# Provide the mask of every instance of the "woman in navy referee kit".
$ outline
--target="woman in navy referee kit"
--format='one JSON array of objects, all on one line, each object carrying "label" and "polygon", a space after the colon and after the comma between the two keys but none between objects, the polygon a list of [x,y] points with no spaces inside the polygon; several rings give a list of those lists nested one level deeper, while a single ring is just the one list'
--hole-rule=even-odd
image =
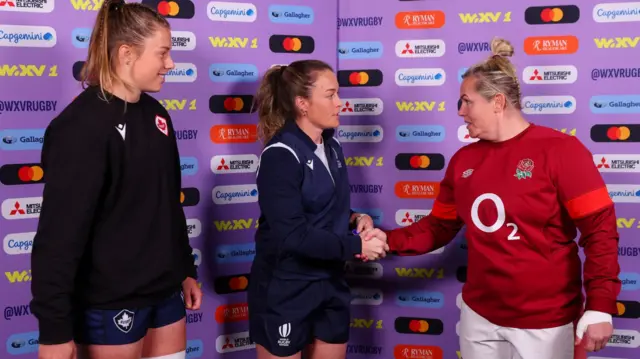
[{"label": "woman in navy referee kit", "polygon": [[[350,208],[350,191],[348,175],[341,144],[333,137],[335,128],[339,125],[340,100],[338,96],[338,83],[332,68],[322,61],[305,60],[271,68],[265,75],[256,97],[259,116],[259,134],[265,144],[257,172],[257,183],[261,213],[256,238],[256,253],[251,270],[248,298],[251,339],[256,343],[258,359],[283,358],[300,358],[304,349],[311,359],[340,359],[346,357],[346,344],[349,338],[351,292],[344,278],[344,262],[357,258],[374,259],[385,257],[386,243],[379,240],[365,241],[357,234],[373,228],[371,217],[353,212]],[[355,233],[350,231],[350,227],[356,227]]]}]

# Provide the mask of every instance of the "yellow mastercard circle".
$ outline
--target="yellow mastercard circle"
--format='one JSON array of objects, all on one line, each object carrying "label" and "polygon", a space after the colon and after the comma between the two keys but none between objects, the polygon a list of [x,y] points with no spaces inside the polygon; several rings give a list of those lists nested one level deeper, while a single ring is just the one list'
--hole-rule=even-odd
[{"label": "yellow mastercard circle", "polygon": [[619,130],[619,140],[627,140],[630,136],[631,133],[629,128],[625,126],[622,126],[618,128]]},{"label": "yellow mastercard circle", "polygon": [[360,79],[359,84],[363,85],[369,82],[369,77],[367,73],[365,72],[360,72],[359,75]]}]

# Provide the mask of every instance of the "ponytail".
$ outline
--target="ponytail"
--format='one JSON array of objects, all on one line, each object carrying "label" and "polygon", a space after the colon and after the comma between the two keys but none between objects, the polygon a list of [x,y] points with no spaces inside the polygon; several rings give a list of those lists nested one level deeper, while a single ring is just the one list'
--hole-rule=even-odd
[{"label": "ponytail", "polygon": [[129,45],[141,49],[146,38],[151,37],[158,27],[171,28],[167,20],[152,9],[139,3],[126,3],[122,0],[105,0],[98,12],[89,43],[87,58],[81,71],[81,83],[83,88],[90,86],[99,86],[104,93],[104,89],[112,87],[113,83],[118,80],[115,69],[118,48],[123,45]]},{"label": "ponytail", "polygon": [[259,86],[254,103],[258,108],[258,135],[264,144],[268,143],[279,130],[284,126],[286,122],[295,120],[299,114],[296,104],[296,97],[309,99],[311,95],[311,88],[315,82],[317,73],[323,71],[334,71],[331,67],[323,61],[315,60],[302,60],[294,62],[287,66],[275,66],[267,70]]}]

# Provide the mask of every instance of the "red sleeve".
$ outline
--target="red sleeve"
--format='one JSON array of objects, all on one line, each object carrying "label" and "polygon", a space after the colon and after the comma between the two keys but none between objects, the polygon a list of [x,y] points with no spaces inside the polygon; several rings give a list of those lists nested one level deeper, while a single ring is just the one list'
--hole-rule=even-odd
[{"label": "red sleeve", "polygon": [[560,199],[581,234],[579,245],[584,248],[585,256],[584,271],[583,275],[587,299],[585,310],[593,310],[613,314],[617,313],[616,300],[621,288],[621,283],[618,277],[620,270],[618,260],[618,239],[617,224],[614,206],[602,177],[594,164],[593,155],[577,138],[568,136],[552,155],[556,160],[556,165],[552,174],[558,191]]},{"label": "red sleeve", "polygon": [[456,156],[454,155],[451,160],[445,173],[445,177],[440,184],[439,192],[429,215],[406,227],[386,231],[390,252],[399,255],[418,255],[428,253],[444,246],[453,240],[464,224],[458,215],[455,207],[454,194],[454,163]]}]

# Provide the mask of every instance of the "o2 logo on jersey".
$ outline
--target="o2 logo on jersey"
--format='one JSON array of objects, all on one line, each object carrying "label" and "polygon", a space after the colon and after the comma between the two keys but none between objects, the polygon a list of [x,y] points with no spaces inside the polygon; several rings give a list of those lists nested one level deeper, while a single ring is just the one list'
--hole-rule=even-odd
[{"label": "o2 logo on jersey", "polygon": [[[491,193],[486,193],[477,197],[473,203],[471,209],[471,218],[474,225],[481,231],[485,233],[493,233],[504,227],[506,220],[506,215],[504,203],[498,195]],[[495,222],[488,226],[482,222],[479,216],[479,206],[486,200],[492,201],[497,210],[497,218]],[[518,233],[518,228],[517,224],[511,222],[506,224],[507,227],[512,229],[509,235],[507,236],[507,240],[519,240],[521,239]]]}]

